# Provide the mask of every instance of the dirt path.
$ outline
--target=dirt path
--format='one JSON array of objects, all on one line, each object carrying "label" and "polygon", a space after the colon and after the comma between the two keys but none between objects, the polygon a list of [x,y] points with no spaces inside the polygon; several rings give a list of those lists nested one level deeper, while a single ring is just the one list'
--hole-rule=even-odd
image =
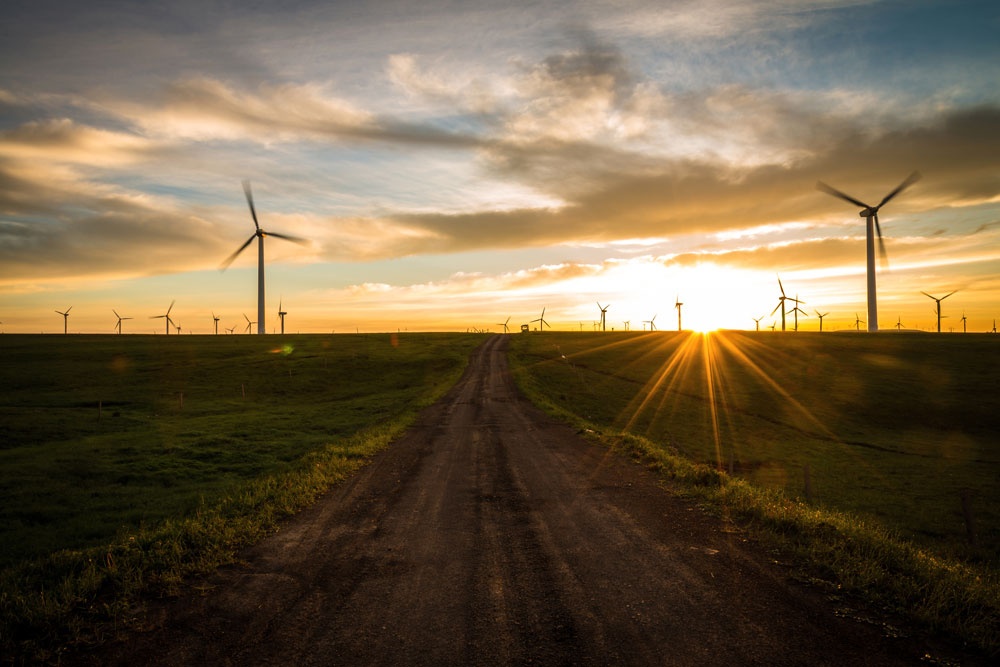
[{"label": "dirt path", "polygon": [[508,375],[503,336],[495,336],[477,350],[465,375],[447,397],[424,413],[416,426],[351,480],[244,555],[245,565],[223,569],[208,579],[210,593],[156,604],[150,609],[152,629],[84,658],[84,662],[107,664],[216,665],[737,665],[912,664],[918,656],[906,642],[881,638],[876,627],[838,617],[818,592],[787,583],[785,572],[723,524],[666,493],[643,468],[583,440],[518,397]]}]

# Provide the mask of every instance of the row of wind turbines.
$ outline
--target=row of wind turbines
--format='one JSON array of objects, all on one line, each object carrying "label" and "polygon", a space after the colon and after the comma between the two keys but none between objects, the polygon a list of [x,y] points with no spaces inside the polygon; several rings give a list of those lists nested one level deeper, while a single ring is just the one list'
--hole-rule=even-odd
[{"label": "row of wind turbines", "polygon": [[[875,245],[877,240],[879,254],[883,267],[887,267],[887,256],[878,216],[879,211],[889,202],[920,179],[920,172],[914,171],[875,205],[870,205],[820,181],[816,185],[817,189],[861,208],[859,215],[866,220],[867,308],[867,322],[856,316],[855,325],[860,332],[860,324],[866,324],[869,332],[878,332],[877,291],[876,286]],[[266,231],[260,226],[249,180],[244,180],[242,184],[255,229],[252,235],[220,264],[220,270],[225,271],[240,254],[256,239],[258,260],[257,285],[257,318],[255,322],[244,316],[248,324],[248,332],[256,323],[258,335],[266,333],[265,294],[264,238],[270,236],[303,245],[309,243],[306,239],[282,233]],[[799,307],[805,302],[786,295],[779,277],[780,296],[778,305],[771,315],[781,309],[782,332],[786,330],[786,314],[791,313],[794,319],[794,329],[798,329],[798,315],[806,312]],[[529,330],[531,324],[537,323],[540,330],[552,326],[544,319],[545,311],[544,307],[541,316],[520,327],[522,331]],[[954,291],[940,298],[922,292],[936,302],[939,333],[941,325],[941,301],[952,295]],[[599,327],[601,331],[606,331],[608,306],[603,306],[597,302],[600,313]],[[164,319],[167,335],[173,323],[179,334],[180,328],[170,318],[171,303],[165,314],[153,317]],[[678,330],[682,330],[682,303],[677,296],[675,304],[678,320]],[[69,307],[66,311],[55,311],[64,317],[64,333],[68,332]],[[655,316],[643,322],[643,330],[648,325],[651,331],[656,330]],[[122,317],[115,311],[117,317],[116,330],[121,333],[122,321],[133,318]],[[823,318],[830,314],[816,311],[822,332]],[[286,314],[279,305],[282,333],[284,333],[284,318]],[[510,317],[499,325],[508,333]],[[786,308],[786,302],[795,304],[790,310]],[[758,331],[760,319],[754,318]],[[218,331],[218,317],[214,328]]]},{"label": "row of wind turbines", "polygon": [[[182,327],[171,318],[170,313],[176,301],[172,301],[166,312],[160,315],[151,316],[150,319],[165,319],[165,334],[169,335],[173,327],[177,334],[181,333]],[[117,319],[113,330],[119,335],[123,333],[123,321],[135,319],[135,318],[120,315],[117,310],[111,309]],[[285,334],[285,317],[287,313],[279,302],[278,314],[280,321],[280,333]],[[68,319],[72,306],[64,311],[54,311],[64,317],[64,334],[68,334]],[[243,316],[247,323],[244,333],[250,333],[252,329],[259,322],[250,320],[244,312]],[[213,311],[212,315],[214,327],[214,334],[218,336],[220,318]],[[224,328],[230,334],[235,333],[236,326]]]}]

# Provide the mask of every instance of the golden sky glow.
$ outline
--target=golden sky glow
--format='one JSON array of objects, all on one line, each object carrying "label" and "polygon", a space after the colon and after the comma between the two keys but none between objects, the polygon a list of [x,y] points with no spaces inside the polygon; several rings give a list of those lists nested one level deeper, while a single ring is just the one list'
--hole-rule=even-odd
[{"label": "golden sky glow", "polygon": [[61,332],[59,311],[71,306],[70,332],[113,332],[116,311],[130,316],[125,333],[159,333],[157,315],[174,299],[176,321],[191,333],[211,333],[216,312],[225,330],[256,312],[256,253],[247,251],[223,274],[217,267],[254,230],[239,181],[251,179],[263,229],[310,239],[305,247],[270,238],[266,241],[268,330],[277,329],[279,299],[291,332],[499,329],[498,322],[527,323],[542,311],[555,329],[591,329],[608,302],[607,328],[638,330],[655,315],[658,329],[676,329],[679,299],[684,329],[770,327],[781,283],[804,302],[799,328],[815,330],[822,311],[825,330],[854,328],[855,313],[865,314],[865,224],[855,207],[815,189],[819,179],[865,202],[876,203],[915,169],[924,177],[880,212],[890,265],[878,275],[880,324],[928,330],[936,325],[931,295],[959,291],[943,303],[948,329],[989,330],[1000,313],[1000,61],[996,3],[796,2],[773,0],[682,3],[631,1],[620,3],[555,1],[519,8],[496,3],[383,3],[359,9],[308,1],[227,12],[185,2],[152,8],[144,4],[31,3],[7,12],[10,37],[0,49],[0,329],[9,332]]}]

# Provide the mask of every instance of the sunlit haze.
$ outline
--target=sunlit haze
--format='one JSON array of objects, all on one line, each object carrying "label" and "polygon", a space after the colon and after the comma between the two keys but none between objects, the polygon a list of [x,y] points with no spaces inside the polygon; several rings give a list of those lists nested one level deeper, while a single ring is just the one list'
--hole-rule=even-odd
[{"label": "sunlit haze", "polygon": [[935,297],[942,297],[942,331],[990,332],[1000,316],[1000,11],[997,2],[717,1],[536,2],[522,8],[498,2],[254,3],[247,7],[211,3],[47,2],[6,3],[0,67],[0,332],[62,334],[64,322],[69,333],[114,333],[119,313],[124,333],[163,333],[166,308],[183,333],[206,334],[245,331],[257,308],[256,240],[223,272],[219,266],[255,232],[241,181],[250,181],[262,230],[307,239],[305,246],[272,236],[265,240],[267,332],[280,330],[279,302],[288,332],[456,331],[517,329],[542,315],[554,330],[595,331],[605,305],[607,330],[666,330],[687,329],[780,329],[779,288],[800,301],[799,330],[825,331],[854,330],[866,316],[865,222],[859,207],[817,189],[817,180],[874,206],[916,170],[923,176],[878,212],[889,262],[877,270],[880,328],[936,330]]}]

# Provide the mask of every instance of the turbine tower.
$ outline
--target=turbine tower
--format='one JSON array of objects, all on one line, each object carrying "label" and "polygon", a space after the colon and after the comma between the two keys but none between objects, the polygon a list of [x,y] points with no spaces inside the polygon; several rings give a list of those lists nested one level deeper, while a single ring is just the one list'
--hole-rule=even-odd
[{"label": "turbine tower", "polygon": [[925,292],[921,291],[921,293],[930,298],[936,302],[937,328],[937,332],[940,333],[941,331],[941,321],[942,317],[941,312],[941,301],[947,298],[956,292],[956,290],[940,298],[933,297],[933,296]]},{"label": "turbine tower", "polygon": [[56,310],[56,312],[64,317],[64,334],[68,334],[68,317],[69,313],[73,306],[70,306],[65,312]]},{"label": "turbine tower", "polygon": [[305,245],[308,241],[301,238],[273,232],[267,232],[261,229],[258,220],[254,205],[250,183],[248,180],[243,180],[243,187],[255,227],[255,232],[248,240],[224,261],[220,268],[223,272],[250,243],[256,238],[258,242],[258,334],[266,334],[265,303],[264,254],[264,237],[270,236]]},{"label": "turbine tower", "polygon": [[675,307],[677,311],[678,323],[678,332],[682,331],[682,313],[681,309],[684,304],[679,301],[679,294],[675,298]]},{"label": "turbine tower", "polygon": [[600,327],[602,332],[606,330],[606,313],[610,305],[602,306],[598,301],[597,304],[601,312],[600,319]]},{"label": "turbine tower", "polygon": [[878,210],[905,189],[921,178],[919,172],[914,171],[898,186],[883,198],[878,205],[873,207],[843,193],[820,181],[815,185],[818,189],[862,208],[859,215],[866,220],[867,285],[868,327],[869,332],[878,332],[877,313],[875,250],[875,234],[877,233],[880,256],[885,263],[886,255],[883,238],[878,220]]}]

